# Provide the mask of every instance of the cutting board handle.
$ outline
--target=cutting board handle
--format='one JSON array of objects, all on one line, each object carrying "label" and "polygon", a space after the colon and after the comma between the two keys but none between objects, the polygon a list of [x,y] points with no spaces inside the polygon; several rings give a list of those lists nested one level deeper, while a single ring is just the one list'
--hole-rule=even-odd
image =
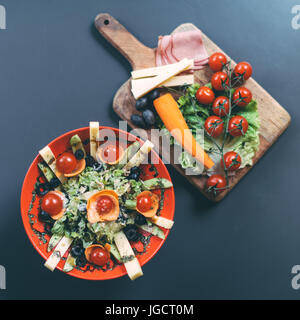
[{"label": "cutting board handle", "polygon": [[145,46],[139,41],[123,26],[114,18],[110,15],[106,13],[100,13],[95,19],[95,25],[97,29],[105,39],[106,39],[128,60],[134,70],[145,68],[151,66],[155,66],[155,50]]}]

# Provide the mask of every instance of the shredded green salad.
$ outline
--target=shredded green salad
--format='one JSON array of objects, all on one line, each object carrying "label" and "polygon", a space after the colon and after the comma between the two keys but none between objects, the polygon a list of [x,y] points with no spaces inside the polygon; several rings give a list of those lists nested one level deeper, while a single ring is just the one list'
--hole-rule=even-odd
[{"label": "shredded green salad", "polygon": [[[238,107],[232,110],[232,115],[242,115],[248,122],[249,126],[245,135],[238,137],[232,137],[229,134],[224,146],[224,154],[228,151],[235,151],[241,156],[242,162],[240,168],[253,164],[252,160],[259,147],[260,142],[259,137],[259,133],[260,121],[257,109],[257,102],[253,99],[246,107],[240,108]],[[189,127],[195,136],[196,130],[204,129],[204,125],[205,121],[209,116],[214,115],[211,108],[200,104],[195,97],[197,91],[201,85],[197,83],[184,88],[184,94],[180,96],[177,101],[180,109]],[[198,174],[202,172],[202,168],[192,157],[187,151],[182,151],[179,157],[179,161],[183,169],[192,169],[195,174]],[[220,156],[213,152],[214,148],[214,145],[212,141],[206,137],[204,137],[204,145],[202,141],[198,141],[215,163],[220,162]],[[159,127],[165,131],[165,134],[170,136],[172,145],[177,143],[170,134],[159,118],[158,123]],[[221,136],[215,140],[221,144],[223,137]],[[205,86],[212,88],[210,83]],[[218,95],[227,95],[223,92]],[[232,96],[234,89],[230,93]]]}]

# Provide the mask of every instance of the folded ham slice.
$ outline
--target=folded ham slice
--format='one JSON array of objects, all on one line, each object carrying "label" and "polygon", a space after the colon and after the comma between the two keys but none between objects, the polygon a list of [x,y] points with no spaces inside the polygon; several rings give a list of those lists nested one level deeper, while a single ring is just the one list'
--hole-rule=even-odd
[{"label": "folded ham slice", "polygon": [[206,49],[203,43],[202,36],[200,30],[189,31],[176,33],[174,35],[160,36],[158,43],[158,47],[156,51],[156,65],[159,66],[175,63],[185,58],[194,59],[194,70],[199,70],[203,68],[208,62],[209,57],[207,53]]}]

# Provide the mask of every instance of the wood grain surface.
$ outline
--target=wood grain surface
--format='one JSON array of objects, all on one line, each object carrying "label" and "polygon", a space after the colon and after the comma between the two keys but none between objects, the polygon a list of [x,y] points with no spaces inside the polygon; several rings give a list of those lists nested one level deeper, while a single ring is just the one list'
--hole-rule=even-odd
[{"label": "wood grain surface", "polygon": [[[253,92],[253,98],[257,100],[259,113],[261,122],[260,133],[260,147],[253,160],[254,165],[258,161],[285,130],[289,126],[291,119],[287,111],[265,90],[251,77],[247,82],[247,87]],[[130,63],[133,70],[155,66],[155,49],[147,47],[140,42],[130,33],[115,19],[108,14],[103,13],[98,15],[95,20],[95,25],[98,30],[119,52],[123,54]],[[169,155],[163,153],[159,141],[159,137],[154,135],[150,135],[150,130],[145,131],[137,128],[131,123],[130,118],[133,113],[138,113],[135,108],[135,100],[131,92],[130,78],[120,88],[115,95],[113,102],[113,108],[120,118],[127,121],[131,127],[137,129],[136,131],[142,139],[149,139],[154,143],[156,151],[164,158]],[[230,188],[224,191],[215,197],[205,192],[205,184],[206,178],[201,176],[195,176],[185,175],[184,170],[171,159],[172,165],[208,198],[214,201],[219,201],[225,197],[231,190],[246,174],[253,167],[248,167],[238,170],[235,176],[230,177]],[[203,85],[209,82],[213,73],[207,66],[203,69],[195,72],[195,77],[196,81]],[[217,51],[222,52],[231,60],[229,56],[225,53],[210,39],[206,35],[202,33],[204,43],[209,55]],[[197,29],[196,26],[190,23],[179,25],[173,32],[174,33]],[[234,66],[236,62],[232,61]]]}]

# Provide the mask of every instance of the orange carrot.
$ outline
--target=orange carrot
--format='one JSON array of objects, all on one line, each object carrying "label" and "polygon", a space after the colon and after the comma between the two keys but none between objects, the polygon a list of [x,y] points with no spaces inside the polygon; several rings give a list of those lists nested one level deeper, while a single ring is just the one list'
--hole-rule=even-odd
[{"label": "orange carrot", "polygon": [[153,104],[161,119],[169,131],[178,142],[182,145],[184,149],[192,155],[195,159],[204,164],[205,167],[209,169],[214,166],[214,162],[211,159],[201,147],[193,136],[179,108],[177,103],[171,94],[168,93],[154,100]]}]

